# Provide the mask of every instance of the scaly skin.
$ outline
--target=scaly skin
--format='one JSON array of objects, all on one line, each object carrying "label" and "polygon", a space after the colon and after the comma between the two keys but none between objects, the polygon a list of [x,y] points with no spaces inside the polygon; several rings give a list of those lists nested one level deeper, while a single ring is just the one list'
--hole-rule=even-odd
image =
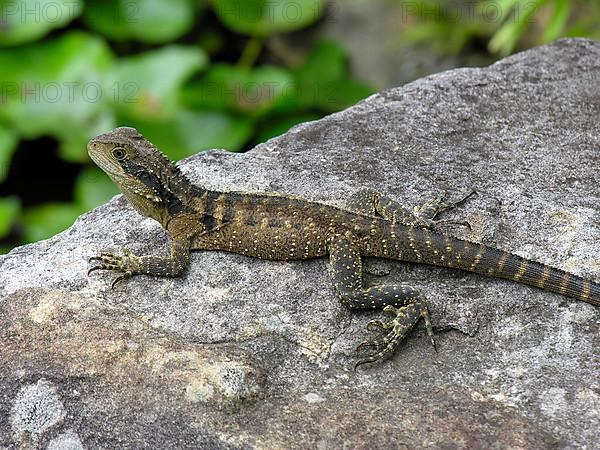
[{"label": "scaly skin", "polygon": [[490,276],[512,280],[569,296],[600,307],[600,285],[563,271],[485,245],[458,239],[431,230],[435,225],[444,222],[434,220],[438,213],[456,206],[474,192],[470,191],[452,201],[446,201],[445,196],[438,197],[410,212],[376,193],[366,193],[362,199],[362,208],[355,210],[346,210],[286,195],[213,191],[192,185],[164,155],[134,129],[122,127],[98,136],[90,141],[88,148],[89,155],[112,179],[137,211],[158,221],[167,231],[171,240],[170,256],[163,257],[134,255],[127,251],[121,256],[110,253],[102,253],[90,259],[99,262],[89,270],[113,270],[120,273],[113,283],[137,274],[171,277],[180,276],[188,266],[190,250],[224,250],[267,260],[302,260],[330,255],[335,291],[345,306],[356,309],[373,308],[382,309],[394,318],[389,322],[371,321],[367,327],[384,330],[384,338],[360,344],[359,348],[373,348],[374,353],[359,361],[357,365],[379,361],[391,356],[403,337],[423,317],[433,345],[433,334],[425,296],[416,289],[404,284],[363,286],[362,257],[378,257],[455,268]]}]

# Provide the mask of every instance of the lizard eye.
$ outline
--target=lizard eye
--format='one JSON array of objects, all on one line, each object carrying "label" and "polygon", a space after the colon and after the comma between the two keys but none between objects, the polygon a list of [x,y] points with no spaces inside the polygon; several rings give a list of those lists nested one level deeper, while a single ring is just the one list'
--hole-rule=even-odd
[{"label": "lizard eye", "polygon": [[112,151],[113,156],[118,160],[124,160],[127,155],[126,151],[124,148],[120,147],[115,147]]}]

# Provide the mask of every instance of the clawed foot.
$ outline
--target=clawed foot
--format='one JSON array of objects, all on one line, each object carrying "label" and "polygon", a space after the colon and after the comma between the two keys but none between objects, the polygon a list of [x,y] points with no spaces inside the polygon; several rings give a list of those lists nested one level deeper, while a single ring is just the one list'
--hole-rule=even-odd
[{"label": "clawed foot", "polygon": [[434,349],[437,351],[435,343],[429,314],[424,300],[419,300],[399,308],[389,305],[384,308],[383,312],[394,317],[390,322],[383,322],[379,320],[373,320],[368,323],[367,329],[371,331],[375,329],[383,331],[385,334],[382,338],[363,342],[357,347],[357,351],[361,351],[367,349],[372,349],[377,352],[357,362],[354,368],[356,370],[360,365],[384,361],[392,356],[395,351],[406,334],[418,321],[422,316],[425,320],[427,331]]},{"label": "clawed foot", "polygon": [[121,273],[112,283],[111,286],[112,289],[119,281],[129,278],[137,272],[136,269],[137,266],[136,261],[137,256],[127,249],[124,249],[124,256],[114,254],[107,252],[103,252],[89,258],[89,262],[98,261],[100,262],[88,270],[88,275],[97,270],[113,270]]},{"label": "clawed foot", "polygon": [[439,225],[446,224],[450,224],[464,226],[471,230],[471,226],[469,222],[449,219],[441,220],[433,220],[437,215],[443,212],[451,209],[463,202],[477,192],[474,189],[470,188],[451,200],[447,200],[448,194],[447,190],[437,197],[420,206],[416,206],[413,211],[413,215],[418,219],[418,225],[429,228]]},{"label": "clawed foot", "polygon": [[445,220],[431,221],[432,226],[445,225],[456,225],[463,226],[469,229],[470,230],[472,230],[471,224],[467,221],[463,221],[447,219]]}]

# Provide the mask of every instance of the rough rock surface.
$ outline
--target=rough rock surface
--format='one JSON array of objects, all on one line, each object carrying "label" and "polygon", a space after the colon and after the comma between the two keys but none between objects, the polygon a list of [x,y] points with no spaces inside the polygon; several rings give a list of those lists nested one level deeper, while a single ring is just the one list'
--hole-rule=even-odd
[{"label": "rough rock surface", "polygon": [[[434,353],[421,326],[412,333],[392,360],[354,373],[355,346],[366,337],[365,323],[381,313],[346,311],[334,297],[325,259],[302,262],[267,262],[224,253],[196,253],[183,279],[135,278],[110,290],[111,273],[86,275],[88,257],[98,251],[126,246],[136,253],[161,253],[168,242],[159,225],[138,215],[119,197],[79,218],[72,228],[46,241],[18,248],[0,259],[0,448],[410,448],[429,447],[454,448],[600,447],[600,308],[514,283],[446,269],[379,261],[370,262],[372,281],[404,281],[420,287],[429,295],[440,353]],[[458,190],[474,185],[480,193],[452,215],[469,220],[473,229],[450,228],[455,235],[484,242],[600,281],[600,171],[600,43],[584,40],[565,40],[513,56],[484,69],[462,69],[441,73],[374,96],[345,111],[298,127],[242,156],[215,150],[200,154],[181,164],[193,180],[218,189],[287,192],[342,206],[362,187],[374,188],[410,206],[423,201],[445,189]]]}]

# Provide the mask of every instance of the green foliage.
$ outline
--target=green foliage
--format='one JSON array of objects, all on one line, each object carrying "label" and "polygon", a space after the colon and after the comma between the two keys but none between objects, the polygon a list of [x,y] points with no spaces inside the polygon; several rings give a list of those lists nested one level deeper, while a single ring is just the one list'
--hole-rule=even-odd
[{"label": "green foliage", "polygon": [[221,110],[244,114],[253,117],[263,116],[284,100],[285,90],[294,80],[288,70],[271,66],[263,66],[251,69],[224,64],[216,64],[196,83],[190,84],[188,89],[184,94],[188,106],[199,107],[205,106],[212,109]]},{"label": "green foliage", "polygon": [[93,124],[101,109],[102,102],[98,97],[110,68],[112,56],[107,44],[100,38],[78,32],[72,32],[51,41],[17,47],[0,51],[3,104],[0,110],[0,119],[23,137],[30,138],[42,135],[51,135],[62,141],[70,141],[77,129],[90,129],[90,138],[95,130]]},{"label": "green foliage", "polygon": [[404,40],[414,43],[434,43],[440,52],[451,54],[458,53],[475,40],[484,40],[490,53],[504,57],[519,47],[528,47],[550,42],[564,36],[585,36],[600,40],[600,30],[598,26],[600,19],[600,4],[595,0],[484,0],[472,2],[446,4],[443,0],[420,0],[412,3],[403,9],[407,25],[401,35]]},{"label": "green foliage", "polygon": [[83,2],[78,0],[58,1],[54,0],[18,1],[13,0],[0,2],[0,9],[2,20],[2,30],[0,34],[0,46],[17,45],[32,42],[42,37],[55,28],[61,28],[80,15],[83,8]]},{"label": "green foliage", "polygon": [[139,55],[123,58],[116,62],[116,70],[115,83],[117,95],[113,98],[115,110],[123,121],[141,119],[159,121],[172,116],[179,108],[178,94],[183,84],[190,76],[206,66],[208,58],[200,48],[168,45],[156,50],[152,50]]},{"label": "green foliage", "polygon": [[75,183],[74,190],[74,204],[77,206],[81,213],[92,209],[98,205],[104,203],[106,200],[119,193],[113,182],[98,168],[94,166],[90,166],[84,168],[79,174]]},{"label": "green foliage", "polygon": [[11,157],[16,149],[18,142],[18,136],[16,132],[0,125],[0,182],[4,181],[8,173],[9,166]]},{"label": "green foliage", "polygon": [[22,217],[22,221],[24,241],[29,243],[38,241],[49,237],[63,230],[72,224],[80,212],[79,208],[75,204],[65,203],[46,203],[41,205],[29,208],[24,213]]},{"label": "green foliage", "polygon": [[220,111],[212,110],[205,110],[179,109],[173,117],[161,123],[139,120],[130,123],[146,136],[156,145],[167,153],[172,159],[177,160],[195,153],[200,149],[213,148],[239,149],[251,137],[253,130],[252,121],[247,117],[231,115]]},{"label": "green foliage", "polygon": [[0,238],[5,237],[10,231],[13,222],[18,216],[20,209],[20,203],[18,199],[14,197],[7,197],[5,198],[0,198]]},{"label": "green foliage", "polygon": [[305,0],[283,1],[261,0],[213,0],[215,11],[224,25],[239,33],[260,36],[268,36],[273,34],[293,31],[303,28],[319,19],[324,10],[324,0]]},{"label": "green foliage", "polygon": [[191,0],[106,0],[89,2],[89,6],[84,15],[84,20],[88,27],[112,40],[120,41],[133,40],[150,43],[165,43],[181,36],[192,28],[195,14],[195,5],[198,3]]},{"label": "green foliage", "polygon": [[346,57],[343,49],[338,43],[330,41],[322,41],[315,46],[305,63],[294,71],[295,79],[299,94],[297,102],[301,107],[308,108],[314,106],[323,111],[330,112],[339,110],[364,98],[373,93],[371,88],[349,77],[346,66]]},{"label": "green foliage", "polygon": [[[23,241],[30,242],[46,238],[70,225],[78,215],[104,202],[117,192],[111,181],[89,162],[85,144],[92,137],[116,126],[135,126],[175,161],[207,148],[222,148],[237,151],[283,132],[293,125],[348,106],[373,92],[371,88],[351,78],[348,73],[344,49],[334,42],[319,42],[302,64],[277,66],[260,64],[261,56],[268,53],[266,42],[277,34],[300,30],[319,20],[324,11],[324,0],[214,0],[210,3],[191,0],[124,0],[0,2],[3,21],[0,25],[0,183],[6,179],[11,159],[21,140],[50,136],[58,142],[59,158],[82,166],[74,185],[72,202],[53,202],[22,208],[16,197],[0,197],[0,240],[21,233]],[[219,60],[231,39],[244,44],[238,55]],[[220,24],[206,23],[206,12],[211,7]],[[32,180],[34,189],[44,188]],[[7,249],[6,244],[0,243],[0,251]]]}]

